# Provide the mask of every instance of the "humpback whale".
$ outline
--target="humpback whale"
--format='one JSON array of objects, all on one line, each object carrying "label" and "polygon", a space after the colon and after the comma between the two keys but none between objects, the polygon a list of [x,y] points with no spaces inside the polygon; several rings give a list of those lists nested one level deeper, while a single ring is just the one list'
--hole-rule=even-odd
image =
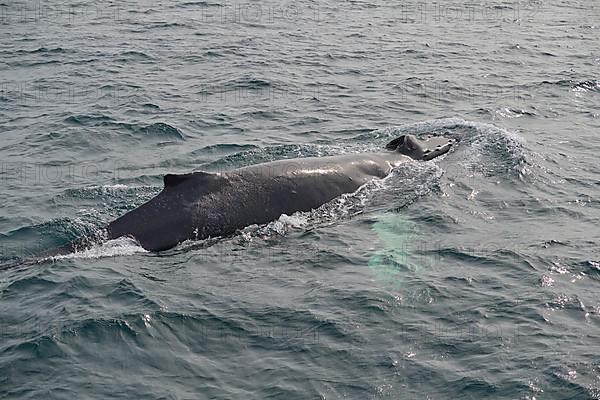
[{"label": "humpback whale", "polygon": [[[289,159],[254,165],[220,173],[196,172],[178,175],[170,174],[164,176],[164,188],[158,195],[147,202],[110,223],[105,227],[108,240],[126,236],[133,237],[145,250],[160,251],[169,249],[184,241],[231,235],[240,229],[255,224],[264,224],[275,220],[284,214],[315,209],[345,193],[352,193],[369,181],[386,177],[400,163],[415,160],[427,161],[447,152],[454,142],[450,139],[435,136],[419,139],[412,135],[404,135],[389,142],[382,152],[321,157]],[[72,250],[79,248],[77,241],[71,244]]]}]

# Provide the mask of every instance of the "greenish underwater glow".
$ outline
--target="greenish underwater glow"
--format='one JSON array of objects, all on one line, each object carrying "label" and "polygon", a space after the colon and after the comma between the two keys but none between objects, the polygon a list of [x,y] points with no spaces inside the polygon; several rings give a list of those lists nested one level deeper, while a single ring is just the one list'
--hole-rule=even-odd
[{"label": "greenish underwater glow", "polygon": [[378,217],[372,228],[377,234],[381,248],[375,251],[369,259],[368,266],[374,273],[377,279],[395,287],[401,287],[404,280],[404,272],[409,271],[417,274],[421,269],[421,266],[411,261],[415,246],[417,236],[414,224],[400,214],[394,213],[387,213]]}]

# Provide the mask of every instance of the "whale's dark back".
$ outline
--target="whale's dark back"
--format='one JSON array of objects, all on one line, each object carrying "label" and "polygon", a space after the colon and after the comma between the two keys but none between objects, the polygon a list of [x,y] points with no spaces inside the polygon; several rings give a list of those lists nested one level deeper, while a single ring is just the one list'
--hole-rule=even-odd
[{"label": "whale's dark back", "polygon": [[194,220],[193,216],[197,215],[197,200],[211,193],[216,192],[228,182],[216,174],[201,172],[178,175],[170,174],[164,176],[164,188],[156,197],[112,222],[107,227],[108,240],[127,235],[134,237],[146,250],[158,251],[170,248],[183,241],[194,237],[194,231],[199,222]]},{"label": "whale's dark back", "polygon": [[[165,175],[164,180],[164,189],[154,198],[110,223],[106,228],[107,238],[114,239],[123,236],[133,236],[146,250],[157,251],[166,250],[185,240],[228,235],[249,225],[267,223],[287,214],[314,209],[342,194],[353,192],[372,178],[383,178],[390,171],[389,152],[284,160],[247,167],[221,174],[202,172],[178,175]],[[429,160],[447,152],[452,144],[451,140],[440,137],[429,137],[421,140],[411,135],[404,135],[387,143],[386,149],[403,154],[415,160]],[[87,242],[79,240],[72,242],[71,248],[79,248]]]}]

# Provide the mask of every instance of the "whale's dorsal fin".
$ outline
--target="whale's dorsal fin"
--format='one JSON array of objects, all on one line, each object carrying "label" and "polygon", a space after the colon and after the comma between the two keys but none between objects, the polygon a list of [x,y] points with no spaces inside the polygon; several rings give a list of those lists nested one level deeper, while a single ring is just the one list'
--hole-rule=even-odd
[{"label": "whale's dorsal fin", "polygon": [[169,174],[165,175],[163,179],[165,188],[175,186],[187,180],[193,176],[192,172],[187,174]]},{"label": "whale's dorsal fin", "polygon": [[169,174],[165,175],[163,180],[165,188],[169,187],[173,187],[182,183],[183,182],[187,181],[192,178],[196,180],[201,179],[211,180],[216,178],[218,176],[212,173],[206,172],[192,172],[194,173],[178,174]]}]

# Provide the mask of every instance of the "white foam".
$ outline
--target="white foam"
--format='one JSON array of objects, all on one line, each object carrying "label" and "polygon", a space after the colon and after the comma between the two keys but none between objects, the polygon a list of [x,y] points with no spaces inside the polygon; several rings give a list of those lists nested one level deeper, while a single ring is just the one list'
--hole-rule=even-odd
[{"label": "white foam", "polygon": [[304,212],[297,212],[290,215],[282,214],[278,219],[263,226],[259,226],[255,225],[244,229],[243,233],[247,239],[256,234],[263,236],[270,236],[274,234],[284,235],[292,229],[297,229],[302,228],[310,224],[310,213]]},{"label": "white foam", "polygon": [[95,190],[99,189],[108,191],[115,190],[124,190],[128,189],[128,186],[124,184],[116,184],[112,185],[104,185],[98,186],[100,185],[94,185],[87,187],[87,189],[94,190]]},{"label": "white foam", "polygon": [[148,251],[142,248],[136,240],[126,237],[122,237],[116,239],[107,241],[101,244],[93,245],[91,248],[64,255],[59,255],[50,258],[54,260],[61,259],[94,259],[108,257],[132,255],[138,253],[147,253]]},{"label": "white foam", "polygon": [[306,216],[301,214],[292,214],[291,216],[285,215],[287,214],[282,214],[278,220],[281,223],[290,226],[294,228],[300,228],[304,226],[306,226],[307,222],[308,222]]}]

